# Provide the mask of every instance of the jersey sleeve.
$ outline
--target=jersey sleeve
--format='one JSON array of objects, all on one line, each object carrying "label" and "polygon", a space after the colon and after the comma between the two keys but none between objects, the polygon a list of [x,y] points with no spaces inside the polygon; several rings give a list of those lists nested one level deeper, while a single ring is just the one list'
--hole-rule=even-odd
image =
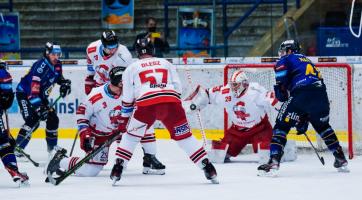
[{"label": "jersey sleeve", "polygon": [[223,101],[221,101],[223,94],[223,93],[228,92],[229,88],[225,88],[221,85],[219,86],[214,86],[216,87],[206,89],[206,93],[208,94],[209,98],[209,103],[212,104],[219,104]]},{"label": "jersey sleeve", "polygon": [[90,125],[89,123],[91,118],[94,113],[99,112],[100,108],[100,106],[97,106],[100,100],[103,98],[101,93],[95,93],[91,92],[87,97],[87,100],[79,105],[78,110],[77,108],[76,114],[78,130],[82,130],[81,129],[90,127]]},{"label": "jersey sleeve", "polygon": [[132,65],[133,60],[132,55],[128,49],[126,48],[128,47],[124,47],[122,50],[122,58],[121,58],[124,62],[125,63],[123,67],[128,67],[131,63]]},{"label": "jersey sleeve", "polygon": [[273,108],[278,101],[275,97],[275,96],[274,92],[266,90],[264,87],[258,84],[253,84],[253,89],[257,91],[259,95],[257,97],[256,101],[256,105],[263,107],[265,112],[271,112]]},{"label": "jersey sleeve", "polygon": [[96,46],[91,46],[93,47],[88,47],[87,50],[87,76],[94,76],[95,74],[94,64],[92,59],[91,56],[92,53],[96,52]]},{"label": "jersey sleeve", "polygon": [[283,59],[279,60],[274,68],[276,80],[276,84],[286,86],[288,79],[288,69],[287,65],[286,58],[281,58]]},{"label": "jersey sleeve", "polygon": [[3,92],[6,93],[11,93],[13,92],[12,87],[12,78],[10,74],[4,69],[0,69],[0,92],[3,93]]},{"label": "jersey sleeve", "polygon": [[44,71],[40,66],[44,64],[44,60],[42,60],[39,62],[34,63],[29,72],[31,75],[30,92],[30,96],[29,101],[32,105],[36,107],[41,105],[42,100],[40,96],[41,84],[41,76]]},{"label": "jersey sleeve", "polygon": [[122,117],[130,117],[133,111],[134,105],[135,96],[133,75],[132,72],[132,65],[131,67],[127,67],[123,75],[122,84],[123,82],[122,102],[122,106],[121,113]]}]

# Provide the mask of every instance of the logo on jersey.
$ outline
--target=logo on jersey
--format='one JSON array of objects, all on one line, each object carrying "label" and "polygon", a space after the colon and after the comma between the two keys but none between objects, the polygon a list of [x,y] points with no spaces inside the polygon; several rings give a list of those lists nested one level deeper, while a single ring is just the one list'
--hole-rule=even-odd
[{"label": "logo on jersey", "polygon": [[166,87],[168,85],[164,83],[159,83],[161,84],[150,84],[150,88],[161,88],[161,89]]},{"label": "logo on jersey", "polygon": [[233,106],[233,110],[235,114],[237,117],[238,118],[242,120],[246,120],[247,117],[250,117],[250,114],[246,113],[245,104],[245,103],[241,101],[239,102],[235,105]]},{"label": "logo on jersey", "polygon": [[112,109],[109,113],[110,120],[112,125],[116,128],[120,122],[121,114],[121,108],[123,108],[120,105],[116,106],[113,110]]},{"label": "logo on jersey", "polygon": [[190,128],[187,122],[184,123],[184,124],[174,127],[175,136],[180,136],[186,134],[190,132]]},{"label": "logo on jersey", "polygon": [[44,69],[46,65],[46,63],[44,62],[39,66],[41,67],[37,68],[37,72],[39,73],[43,73]]},{"label": "logo on jersey", "polygon": [[286,117],[285,117],[284,121],[288,123],[291,121],[289,120],[297,121],[301,121],[299,119],[299,115],[297,113],[293,112],[289,113],[291,112],[288,112]]}]

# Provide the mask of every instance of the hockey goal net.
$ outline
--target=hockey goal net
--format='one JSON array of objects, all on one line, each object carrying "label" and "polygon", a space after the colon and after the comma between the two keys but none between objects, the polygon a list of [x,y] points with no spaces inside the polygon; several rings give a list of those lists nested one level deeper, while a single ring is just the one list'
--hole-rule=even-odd
[{"label": "hockey goal net", "polygon": [[[352,83],[351,66],[347,64],[337,63],[325,63],[321,64],[316,64],[316,67],[320,69],[322,76],[327,87],[327,91],[330,103],[330,123],[340,141],[342,146],[346,149],[348,149],[349,157],[352,158],[354,153],[354,149],[352,129]],[[268,90],[273,90],[273,85],[275,85],[274,66],[273,64],[229,64],[224,69],[224,84],[226,84],[234,71],[240,69],[245,70],[250,82],[257,82]],[[298,147],[305,148],[309,148],[310,146],[304,135],[296,135],[296,131],[292,130],[288,135],[288,139],[295,140]],[[314,130],[310,124],[307,134],[318,149],[326,149],[326,147]],[[272,111],[269,115],[272,126],[274,124],[277,113],[277,111]],[[224,130],[229,126],[228,118],[226,113],[224,113]]]}]

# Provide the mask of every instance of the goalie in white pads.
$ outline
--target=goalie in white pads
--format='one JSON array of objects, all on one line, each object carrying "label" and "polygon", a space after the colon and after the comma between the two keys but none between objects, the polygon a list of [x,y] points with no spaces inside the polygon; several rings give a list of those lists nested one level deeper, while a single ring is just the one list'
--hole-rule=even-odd
[{"label": "goalie in white pads", "polygon": [[259,154],[260,162],[264,163],[268,160],[270,143],[272,135],[272,127],[269,121],[267,113],[271,111],[274,105],[278,102],[273,93],[268,91],[262,86],[255,82],[249,82],[245,73],[241,70],[237,70],[233,74],[228,84],[224,86],[218,86],[204,90],[199,85],[196,89],[186,100],[186,101],[190,100],[190,110],[202,109],[209,104],[216,104],[221,105],[225,108],[232,123],[226,132],[223,139],[219,141],[212,141],[212,148],[210,157],[213,162],[226,162],[230,161],[230,157],[236,157],[247,144],[252,144],[254,152]]},{"label": "goalie in white pads", "polygon": [[[77,111],[77,122],[80,135],[80,147],[87,153],[91,151],[99,145],[103,144],[106,141],[114,134],[118,134],[125,131],[118,129],[118,126],[121,122],[121,106],[120,104],[122,100],[122,75],[125,68],[123,67],[115,67],[110,72],[110,82],[100,87],[94,88],[88,96],[87,101],[80,105]],[[143,166],[144,166],[143,173],[146,174],[150,173],[159,174],[165,174],[165,166],[155,158],[155,139],[153,135],[153,129],[149,129],[142,140],[147,141],[146,143],[142,143],[145,154]],[[108,158],[109,147],[106,147],[87,163],[76,171],[76,175],[81,176],[97,176],[103,168],[103,166],[107,164]],[[65,158],[66,151],[60,149],[49,164],[47,171],[51,173],[55,172],[59,175],[73,167],[81,159],[78,157]],[[153,165],[152,170],[150,165]]]}]

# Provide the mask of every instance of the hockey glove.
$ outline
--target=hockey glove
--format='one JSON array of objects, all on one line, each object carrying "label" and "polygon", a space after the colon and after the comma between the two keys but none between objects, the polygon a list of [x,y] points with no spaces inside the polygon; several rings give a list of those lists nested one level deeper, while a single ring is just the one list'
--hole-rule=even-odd
[{"label": "hockey glove", "polygon": [[276,98],[281,102],[284,102],[288,100],[289,96],[288,91],[283,87],[285,86],[279,85],[274,85],[274,90]]},{"label": "hockey glove", "polygon": [[63,98],[71,93],[71,81],[69,79],[65,79],[61,84],[60,89],[60,96]]},{"label": "hockey glove", "polygon": [[14,93],[12,92],[0,92],[0,108],[3,110],[5,110],[11,107],[14,97]]},{"label": "hockey glove", "polygon": [[84,128],[79,131],[80,137],[80,146],[84,151],[88,152],[93,150],[94,146],[95,137],[92,136],[92,132],[91,132],[90,128]]},{"label": "hockey glove", "polygon": [[85,92],[87,96],[95,86],[95,83],[94,76],[87,76],[85,80]]},{"label": "hockey glove", "polygon": [[43,121],[47,120],[49,113],[49,107],[47,106],[42,105],[36,110],[38,117],[39,115],[40,120]]}]

